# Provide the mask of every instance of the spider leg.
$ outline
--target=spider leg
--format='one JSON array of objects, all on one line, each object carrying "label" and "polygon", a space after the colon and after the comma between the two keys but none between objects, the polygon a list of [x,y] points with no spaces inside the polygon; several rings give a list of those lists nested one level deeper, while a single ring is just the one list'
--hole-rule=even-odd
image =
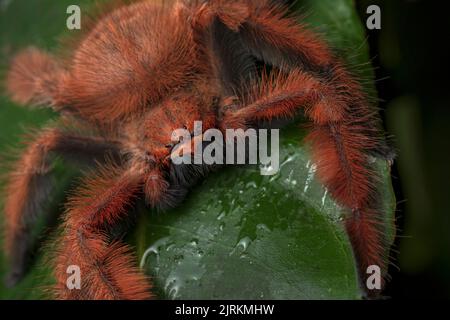
[{"label": "spider leg", "polygon": [[213,0],[197,8],[194,12],[193,27],[199,33],[208,33],[212,29],[216,28],[218,20],[238,37],[242,46],[255,57],[264,62],[273,66],[287,68],[297,67],[308,72],[312,72],[324,75],[335,68],[336,60],[331,50],[319,36],[300,23],[295,17],[289,16],[287,6],[268,0],[249,0],[231,1]]},{"label": "spider leg", "polygon": [[210,59],[216,77],[220,79],[223,87],[228,90],[231,85],[237,90],[236,84],[255,72],[255,59],[267,64],[288,71],[293,68],[299,68],[318,77],[327,78],[335,78],[335,74],[339,74],[334,55],[327,45],[318,36],[303,25],[296,18],[288,16],[287,7],[273,1],[266,0],[258,1],[249,0],[231,1],[213,0],[201,6],[194,11],[193,27],[196,35],[196,39],[206,47],[204,54]]},{"label": "spider leg", "polygon": [[[150,298],[150,287],[146,278],[137,268],[132,255],[127,247],[109,236],[111,228],[127,216],[127,210],[138,193],[142,191],[143,184],[142,171],[133,169],[128,170],[117,168],[107,167],[94,177],[88,178],[70,200],[68,206],[64,226],[64,235],[56,257],[56,276],[57,280],[56,291],[57,297],[61,299],[145,299]],[[80,289],[71,289],[67,287],[67,269],[72,266],[78,266],[81,273]]]},{"label": "spider leg", "polygon": [[[223,110],[222,128],[243,128],[256,125],[261,121],[269,121],[281,118],[291,119],[302,108],[312,124],[307,140],[311,143],[313,160],[317,166],[317,174],[319,178],[339,204],[351,211],[346,220],[346,226],[359,267],[361,284],[364,288],[368,276],[365,272],[370,265],[377,265],[385,274],[386,270],[386,250],[381,213],[376,207],[378,178],[373,165],[369,160],[369,151],[379,143],[376,137],[378,132],[365,124],[375,115],[366,112],[366,108],[360,108],[358,99],[350,100],[335,88],[299,70],[293,70],[289,75],[281,73],[262,78],[262,83],[256,85],[248,98],[249,105]],[[371,291],[368,295],[375,295],[379,292]]]},{"label": "spider leg", "polygon": [[[373,115],[366,117],[375,111],[369,104],[358,81],[351,75],[325,42],[296,18],[288,13],[287,7],[271,0],[244,0],[232,1],[212,0],[198,7],[194,11],[193,27],[198,41],[206,47],[204,55],[208,57],[211,62],[214,75],[220,80],[224,95],[231,96],[238,91],[242,93],[238,98],[244,98],[247,90],[240,90],[239,86],[247,80],[254,78],[256,66],[251,57],[256,58],[264,63],[288,74],[295,69],[299,69],[321,81],[327,87],[333,88],[340,103],[354,108],[352,112],[366,118],[366,126],[377,133],[381,137],[379,117]],[[370,154],[392,161],[395,156],[392,148],[387,145],[383,138],[377,144],[373,145]],[[326,113],[340,112],[335,110],[323,110],[326,119]]]},{"label": "spider leg", "polygon": [[11,271],[6,280],[8,286],[12,286],[22,278],[26,268],[32,243],[31,230],[37,218],[41,213],[44,204],[51,191],[51,170],[50,170],[52,155],[57,154],[68,160],[83,157],[90,160],[96,159],[100,161],[110,152],[117,157],[118,150],[115,145],[98,138],[78,136],[54,128],[42,130],[28,145],[9,176],[5,190],[6,198],[4,206],[5,220],[5,250],[10,261]]}]

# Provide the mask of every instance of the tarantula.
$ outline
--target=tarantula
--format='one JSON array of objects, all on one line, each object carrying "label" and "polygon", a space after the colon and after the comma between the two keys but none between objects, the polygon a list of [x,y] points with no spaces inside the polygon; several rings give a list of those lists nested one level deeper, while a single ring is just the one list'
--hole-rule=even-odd
[{"label": "tarantula", "polygon": [[[30,141],[9,177],[4,210],[6,217],[6,250],[12,268],[9,280],[12,285],[24,275],[30,244],[30,231],[48,192],[47,184],[54,156],[70,159],[96,160],[101,163],[97,172],[85,178],[69,198],[55,260],[56,296],[62,299],[145,299],[151,297],[151,284],[137,268],[129,248],[114,237],[113,227],[128,217],[127,211],[137,197],[143,196],[149,206],[162,209],[179,205],[194,182],[208,173],[208,165],[200,170],[189,165],[175,166],[169,157],[182,141],[174,145],[171,140],[172,131],[180,127],[193,131],[194,121],[202,121],[204,129],[255,128],[268,123],[277,126],[277,119],[292,120],[302,111],[310,123],[309,140],[319,179],[337,202],[348,211],[345,224],[359,269],[361,284],[365,283],[367,266],[378,265],[385,272],[387,268],[385,260],[386,245],[380,222],[382,214],[377,196],[377,177],[371,157],[385,154],[385,143],[378,118],[357,80],[325,42],[288,13],[288,9],[270,0],[200,1],[182,1],[161,5],[149,0],[120,5],[101,17],[81,39],[68,60],[58,59],[36,48],[25,50],[13,59],[7,78],[7,89],[14,102],[39,106],[48,105],[61,114],[61,125],[53,124],[39,132]],[[67,269],[71,265],[80,266],[83,275],[81,291],[66,288]]]}]

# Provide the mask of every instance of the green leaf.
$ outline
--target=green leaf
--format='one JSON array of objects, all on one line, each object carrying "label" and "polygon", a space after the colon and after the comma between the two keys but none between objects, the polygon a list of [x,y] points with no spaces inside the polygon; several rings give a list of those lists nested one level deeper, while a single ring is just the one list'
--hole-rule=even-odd
[{"label": "green leaf", "polygon": [[[281,130],[281,170],[276,176],[261,176],[259,168],[254,166],[227,168],[211,175],[190,193],[185,203],[171,212],[158,214],[142,209],[143,214],[130,238],[130,242],[135,245],[143,269],[152,277],[159,297],[174,299],[328,299],[358,299],[361,295],[357,281],[356,269],[350,244],[341,223],[344,212],[314,178],[314,166],[309,159],[308,150],[302,142],[305,132],[295,125]],[[14,0],[4,9],[0,9],[0,55],[2,64],[12,51],[30,44],[48,48],[54,47],[56,35],[65,33],[65,9],[69,4],[80,3],[83,11],[90,1]],[[367,91],[374,97],[373,72],[370,67],[364,29],[351,0],[305,0],[298,3],[301,12],[307,12],[307,22],[327,38],[358,75],[365,80]],[[55,115],[46,111],[30,111],[15,106],[2,97],[0,103],[0,152],[4,151],[7,145],[16,145],[26,125],[40,126]],[[41,286],[53,281],[47,266],[39,262],[46,252],[40,252],[32,270],[18,287],[6,290],[0,282],[0,298],[42,298]],[[380,160],[379,167],[383,177],[383,203],[386,214],[386,227],[393,238],[392,220],[395,204],[387,164]],[[65,178],[59,178],[60,189],[67,185],[70,176],[63,167],[60,172]],[[6,273],[4,260],[0,260],[0,277]]]},{"label": "green leaf", "polygon": [[303,134],[297,127],[282,131],[281,166],[279,174],[272,176],[262,176],[258,167],[229,168],[212,175],[193,191],[183,206],[163,215],[145,216],[139,227],[139,249],[151,244],[141,262],[153,277],[156,285],[161,290],[164,297],[186,299],[264,299],[357,298],[359,294],[356,278],[356,272],[351,250],[344,232],[340,225],[341,210],[328,195],[325,189],[314,180],[315,167],[309,160],[307,152],[298,145]]}]

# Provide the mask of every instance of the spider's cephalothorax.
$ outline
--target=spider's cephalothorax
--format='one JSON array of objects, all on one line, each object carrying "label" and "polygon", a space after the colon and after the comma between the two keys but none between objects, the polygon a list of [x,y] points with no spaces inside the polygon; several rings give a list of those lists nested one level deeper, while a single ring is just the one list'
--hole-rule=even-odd
[{"label": "spider's cephalothorax", "polygon": [[[13,59],[7,80],[7,88],[13,100],[23,104],[50,105],[61,114],[61,120],[43,130],[27,143],[26,149],[10,175],[4,209],[6,217],[6,248],[12,268],[9,280],[13,285],[25,272],[31,227],[49,191],[48,184],[52,157],[56,155],[68,160],[74,159],[104,161],[96,173],[84,179],[67,203],[62,236],[55,258],[56,294],[58,298],[77,299],[137,299],[151,297],[150,286],[145,276],[139,272],[127,247],[112,237],[112,227],[127,217],[127,211],[136,197],[143,195],[150,206],[160,208],[172,207],[181,201],[195,181],[208,172],[208,168],[173,166],[170,155],[173,150],[172,132],[179,128],[193,129],[194,121],[202,121],[204,129],[244,129],[281,119],[292,119],[302,111],[311,122],[309,139],[319,178],[337,202],[349,211],[345,224],[353,246],[363,284],[367,266],[377,265],[386,272],[385,246],[377,196],[377,179],[370,156],[383,153],[384,145],[377,118],[358,84],[324,42],[287,13],[286,9],[268,0],[246,0],[181,1],[158,6],[154,1],[141,1],[131,5],[123,5],[99,19],[77,45],[70,58],[63,61],[37,49],[28,49]],[[66,287],[67,267],[78,265],[83,273],[82,290],[70,290]]]}]

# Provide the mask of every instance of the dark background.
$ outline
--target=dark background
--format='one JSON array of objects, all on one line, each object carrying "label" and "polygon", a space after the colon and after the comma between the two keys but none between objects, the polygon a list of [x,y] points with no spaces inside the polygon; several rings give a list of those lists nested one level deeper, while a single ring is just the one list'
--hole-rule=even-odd
[{"label": "dark background", "polygon": [[393,181],[398,202],[397,220],[398,236],[392,255],[397,266],[392,266],[390,272],[392,279],[388,285],[386,295],[395,298],[450,298],[450,220],[449,209],[450,193],[449,189],[450,175],[450,91],[448,87],[450,66],[448,48],[450,21],[444,2],[433,1],[379,0],[356,0],[362,21],[367,20],[366,8],[373,3],[379,5],[382,13],[382,30],[368,31],[368,39],[376,73],[378,94],[382,101],[380,105],[388,132],[393,135],[398,156],[393,171]]}]

